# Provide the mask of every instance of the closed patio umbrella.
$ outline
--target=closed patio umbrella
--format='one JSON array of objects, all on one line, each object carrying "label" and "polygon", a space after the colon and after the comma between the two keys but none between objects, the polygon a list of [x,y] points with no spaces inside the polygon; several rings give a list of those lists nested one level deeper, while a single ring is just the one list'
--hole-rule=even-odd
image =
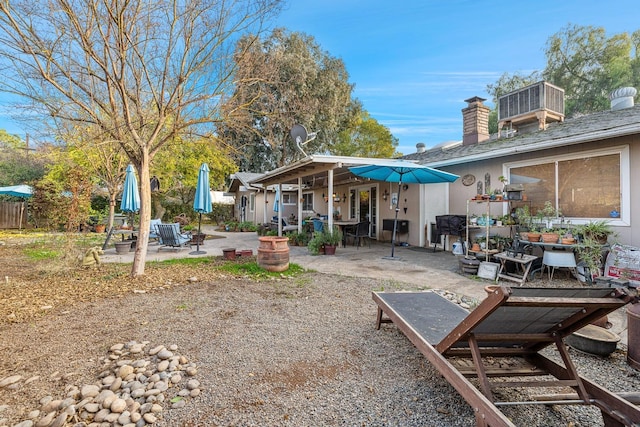
[{"label": "closed patio umbrella", "polygon": [[135,174],[133,165],[129,164],[126,170],[125,178],[120,208],[122,212],[133,213],[138,212],[140,208],[140,198],[137,180]]},{"label": "closed patio umbrella", "polygon": [[[208,213],[212,212],[212,205],[209,178],[209,168],[207,164],[203,163],[200,168],[198,178],[194,200],[194,203],[193,207],[195,212],[199,213],[198,234],[200,236],[201,226],[201,218],[203,213]],[[197,246],[197,250],[189,253],[192,254],[204,254],[207,252],[199,250],[200,238],[196,239]]]},{"label": "closed patio umbrella", "polygon": [[349,170],[355,175],[379,181],[392,182],[398,182],[398,196],[395,208],[395,214],[392,237],[391,259],[394,259],[394,253],[397,223],[401,189],[403,183],[412,183],[423,184],[453,182],[460,176],[403,160],[381,160],[378,164],[350,167]]},{"label": "closed patio umbrella", "polygon": [[278,211],[279,213],[280,197],[280,188],[279,184],[276,188],[275,198],[273,206],[273,211],[277,213]]}]

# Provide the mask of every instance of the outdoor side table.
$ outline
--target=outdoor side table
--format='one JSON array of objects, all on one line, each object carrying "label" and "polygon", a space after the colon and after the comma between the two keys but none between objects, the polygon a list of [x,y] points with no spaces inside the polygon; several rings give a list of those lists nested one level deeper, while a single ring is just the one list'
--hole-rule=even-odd
[{"label": "outdoor side table", "polygon": [[[537,257],[533,255],[524,254],[515,256],[511,256],[506,252],[501,252],[492,256],[500,261],[500,267],[495,280],[502,279],[509,280],[518,283],[521,287],[526,281],[533,262]],[[514,262],[520,270],[521,275],[518,273],[507,273],[505,267],[507,261]]]}]

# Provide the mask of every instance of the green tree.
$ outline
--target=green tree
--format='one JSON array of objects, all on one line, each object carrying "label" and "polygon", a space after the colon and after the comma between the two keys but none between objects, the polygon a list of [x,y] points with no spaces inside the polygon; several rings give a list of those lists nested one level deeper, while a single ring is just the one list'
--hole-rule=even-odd
[{"label": "green tree", "polygon": [[157,157],[152,172],[161,182],[161,189],[154,196],[154,205],[156,212],[156,217],[161,218],[164,213],[164,206],[176,198],[184,211],[191,212],[200,167],[202,163],[207,163],[210,170],[210,184],[212,190],[223,190],[226,177],[237,171],[237,166],[227,151],[214,136],[209,138],[185,139],[178,139],[167,144]]},{"label": "green tree", "polygon": [[[565,90],[565,116],[570,117],[580,114],[586,114],[605,110],[610,108],[608,96],[612,91],[624,86],[638,87],[640,83],[640,29],[630,34],[626,32],[607,37],[604,27],[569,25],[547,39],[545,51],[547,64],[543,71],[534,71],[527,75],[519,73],[505,73],[495,83],[487,85],[487,92],[491,95],[496,106],[498,98],[507,93],[537,82],[543,79]],[[490,133],[497,132],[497,106],[490,114]]]},{"label": "green tree", "polygon": [[61,228],[68,232],[78,231],[81,224],[85,222],[90,213],[91,205],[91,195],[96,179],[91,176],[87,168],[78,167],[78,153],[70,152],[66,147],[56,146],[51,146],[51,156],[53,160],[45,176],[36,183],[34,196],[32,202],[33,211],[41,226],[45,225],[49,228]]},{"label": "green tree", "polygon": [[607,37],[605,29],[600,27],[569,25],[549,38],[546,45],[547,64],[544,73],[544,78],[565,90],[565,114],[569,117],[579,113],[584,114],[609,109],[608,94],[621,86],[638,86],[640,80],[637,72],[638,53],[637,48],[640,35],[638,31],[631,35],[626,32]]},{"label": "green tree", "polygon": [[28,149],[26,142],[17,136],[8,134],[5,130],[0,130],[0,186],[4,186],[33,183],[45,175],[45,166],[48,160],[43,156],[41,151]]},{"label": "green tree", "polygon": [[[119,145],[136,168],[140,182],[149,182],[151,165],[155,156],[165,144],[191,132],[202,135],[211,134],[222,118],[219,103],[232,89],[235,64],[232,55],[235,42],[245,33],[259,33],[263,23],[279,10],[281,0],[237,0],[230,2],[180,2],[168,0],[135,0],[123,2],[94,0],[53,0],[34,4],[32,0],[0,1],[0,64],[4,70],[0,89],[20,96],[34,106],[33,113],[58,123],[68,122],[84,126],[95,126],[103,132],[107,143]],[[141,185],[140,233],[131,273],[134,277],[144,273],[151,208],[151,192],[149,186]],[[243,53],[236,50],[236,59]]]},{"label": "green tree", "polygon": [[348,74],[342,60],[332,57],[319,46],[312,37],[301,33],[289,33],[282,29],[276,29],[265,40],[255,36],[246,36],[238,42],[236,59],[238,66],[236,77],[237,84],[234,96],[224,102],[224,109],[232,119],[225,122],[220,134],[236,150],[235,155],[242,170],[263,171],[288,164],[304,156],[288,134],[295,123],[303,124],[310,132],[317,132],[317,137],[304,148],[306,153],[330,152],[333,142],[337,140],[338,134],[359,112],[358,104],[354,104],[351,98],[353,86],[348,81]]},{"label": "green tree", "polygon": [[353,128],[347,129],[340,132],[338,138],[337,143],[333,144],[330,150],[332,154],[343,156],[367,157],[378,158],[390,158],[402,155],[396,151],[398,144],[398,139],[393,136],[387,127],[383,126],[373,118],[366,112],[362,112],[358,118]]},{"label": "green tree", "polygon": [[100,129],[94,126],[88,126],[82,127],[74,126],[67,129],[58,128],[58,132],[65,143],[67,156],[61,162],[73,162],[74,166],[82,170],[93,184],[102,188],[106,189],[109,202],[108,206],[109,210],[107,225],[109,229],[113,228],[117,197],[121,191],[125,176],[125,172],[128,161],[127,157],[120,145],[110,143]]},{"label": "green tree", "polygon": [[9,134],[6,130],[0,128],[0,148],[10,148],[19,149],[17,148],[27,149],[26,142],[16,135]]}]

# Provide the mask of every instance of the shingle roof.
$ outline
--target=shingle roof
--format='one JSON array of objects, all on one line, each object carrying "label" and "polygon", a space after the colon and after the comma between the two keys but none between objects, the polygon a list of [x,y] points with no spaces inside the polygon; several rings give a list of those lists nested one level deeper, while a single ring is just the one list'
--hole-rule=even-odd
[{"label": "shingle roof", "polygon": [[566,120],[561,123],[555,123],[549,124],[546,130],[510,137],[505,137],[467,146],[460,145],[446,149],[434,149],[419,153],[408,154],[402,158],[409,160],[416,160],[420,163],[431,166],[442,166],[458,164],[510,155],[516,153],[537,151],[556,147],[612,138],[634,134],[640,134],[640,105],[622,110],[600,112]]},{"label": "shingle roof", "polygon": [[230,176],[231,180],[228,191],[231,192],[236,192],[241,185],[247,188],[253,187],[250,183],[251,181],[260,177],[264,175],[264,173],[241,172],[237,172]]}]

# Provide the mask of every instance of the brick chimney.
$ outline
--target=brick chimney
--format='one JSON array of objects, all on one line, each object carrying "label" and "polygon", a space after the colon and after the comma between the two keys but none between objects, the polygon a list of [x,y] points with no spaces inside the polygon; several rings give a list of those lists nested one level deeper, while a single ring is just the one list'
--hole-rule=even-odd
[{"label": "brick chimney", "polygon": [[468,106],[462,110],[463,116],[463,145],[470,145],[482,142],[487,140],[490,138],[488,127],[490,108],[484,105],[483,101],[487,100],[476,96],[465,100],[468,104]]}]

